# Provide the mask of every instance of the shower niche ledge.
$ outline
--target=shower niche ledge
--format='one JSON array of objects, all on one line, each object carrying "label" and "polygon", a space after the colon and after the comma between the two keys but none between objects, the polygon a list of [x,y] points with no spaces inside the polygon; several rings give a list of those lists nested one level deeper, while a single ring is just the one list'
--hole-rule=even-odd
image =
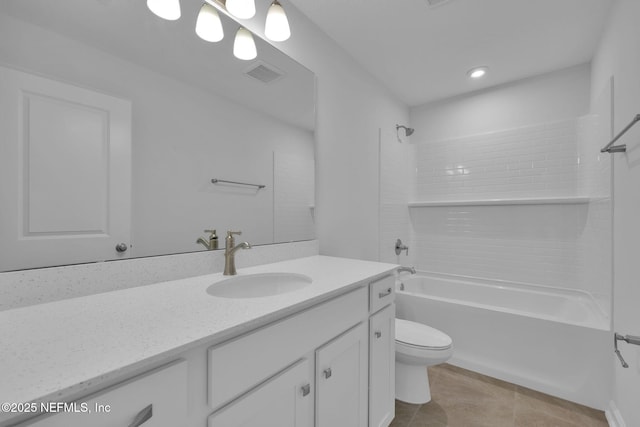
[{"label": "shower niche ledge", "polygon": [[488,206],[511,205],[542,205],[565,204],[588,204],[593,198],[581,196],[566,196],[564,197],[542,197],[520,198],[479,199],[436,201],[415,201],[407,203],[409,208],[434,207],[465,206]]}]

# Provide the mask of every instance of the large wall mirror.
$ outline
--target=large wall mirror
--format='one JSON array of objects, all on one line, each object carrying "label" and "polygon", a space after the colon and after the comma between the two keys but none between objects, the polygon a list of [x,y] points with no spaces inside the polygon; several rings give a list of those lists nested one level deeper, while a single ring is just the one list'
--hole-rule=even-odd
[{"label": "large wall mirror", "polygon": [[314,173],[315,79],[313,73],[256,36],[258,57],[246,62],[233,56],[233,40],[239,24],[220,13],[226,37],[218,44],[198,39],[194,29],[201,1],[182,1],[182,17],[176,21],[163,21],[148,10],[145,1],[91,0],[3,0],[0,4],[0,241],[0,271],[207,250],[197,239],[207,239],[209,229],[216,229],[223,250],[226,230],[242,230],[241,239],[256,245],[314,239]]}]

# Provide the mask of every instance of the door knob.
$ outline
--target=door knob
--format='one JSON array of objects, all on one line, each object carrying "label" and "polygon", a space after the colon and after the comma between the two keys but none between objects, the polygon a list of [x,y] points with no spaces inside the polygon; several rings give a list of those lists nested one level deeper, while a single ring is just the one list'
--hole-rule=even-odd
[{"label": "door knob", "polygon": [[128,247],[129,246],[125,243],[118,243],[115,248],[117,252],[122,253],[127,251]]}]

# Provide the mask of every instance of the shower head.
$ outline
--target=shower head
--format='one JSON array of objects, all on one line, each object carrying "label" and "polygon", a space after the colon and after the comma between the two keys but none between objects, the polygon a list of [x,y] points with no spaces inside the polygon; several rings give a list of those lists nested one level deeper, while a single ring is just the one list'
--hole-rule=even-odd
[{"label": "shower head", "polygon": [[407,137],[412,135],[414,133],[415,129],[413,128],[407,127],[403,125],[398,125],[397,123],[396,128],[397,132],[400,128],[403,128],[405,130],[405,134]]}]

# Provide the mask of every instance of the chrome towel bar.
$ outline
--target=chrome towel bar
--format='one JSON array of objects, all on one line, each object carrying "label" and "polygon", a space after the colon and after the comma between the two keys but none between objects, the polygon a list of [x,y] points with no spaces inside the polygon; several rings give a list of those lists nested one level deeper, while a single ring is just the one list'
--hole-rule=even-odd
[{"label": "chrome towel bar", "polygon": [[228,183],[232,184],[248,186],[257,187],[258,189],[262,189],[266,187],[265,185],[255,184],[240,182],[224,180],[214,178],[210,181],[214,184],[219,183]]},{"label": "chrome towel bar", "polygon": [[624,359],[618,347],[618,341],[624,341],[629,344],[640,345],[640,336],[622,335],[616,332],[614,334],[614,352],[618,358],[621,363],[623,368],[628,368],[629,366]]},{"label": "chrome towel bar", "polygon": [[640,120],[640,114],[637,114],[630,123],[603,148],[600,150],[602,153],[606,152],[610,153],[621,152],[626,152],[626,144],[623,144],[615,146],[613,144],[619,139],[636,123]]}]

